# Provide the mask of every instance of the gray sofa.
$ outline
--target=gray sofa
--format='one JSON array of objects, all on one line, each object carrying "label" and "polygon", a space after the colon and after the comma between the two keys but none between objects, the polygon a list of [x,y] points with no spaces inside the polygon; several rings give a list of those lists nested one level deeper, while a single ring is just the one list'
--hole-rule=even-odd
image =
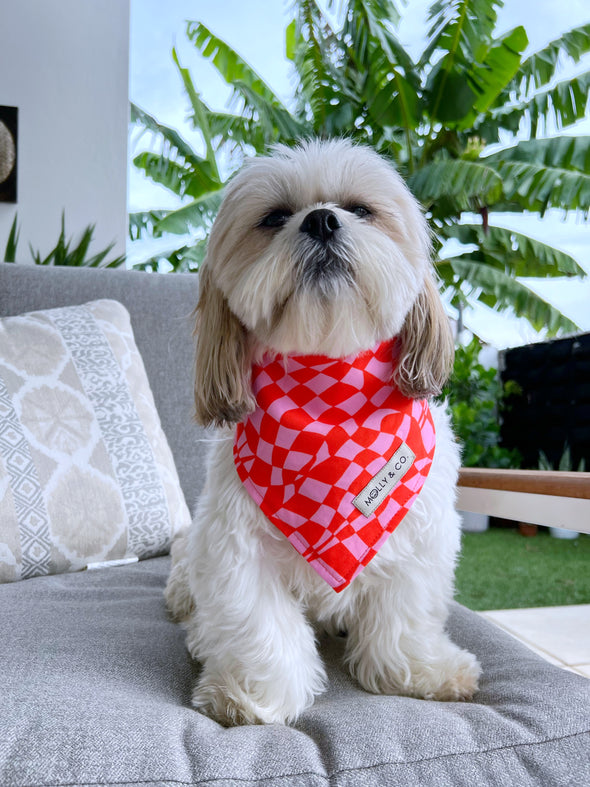
[{"label": "gray sofa", "polygon": [[[362,691],[341,665],[342,640],[325,637],[320,646],[329,670],[329,688],[292,728],[276,725],[225,729],[190,707],[191,687],[199,668],[186,653],[182,629],[167,618],[162,594],[169,566],[168,557],[156,557],[128,566],[34,578],[0,585],[0,785],[19,787],[91,785],[272,785],[287,787],[363,785],[543,785],[590,785],[590,681],[551,665],[472,612],[455,604],[448,625],[453,640],[477,654],[484,670],[480,690],[472,703],[436,703],[400,697],[373,696]],[[0,316],[114,297],[127,307],[189,507],[193,505],[202,482],[204,447],[191,420],[192,330],[190,315],[195,303],[197,278],[187,275],[159,276],[140,273],[0,264]]]}]

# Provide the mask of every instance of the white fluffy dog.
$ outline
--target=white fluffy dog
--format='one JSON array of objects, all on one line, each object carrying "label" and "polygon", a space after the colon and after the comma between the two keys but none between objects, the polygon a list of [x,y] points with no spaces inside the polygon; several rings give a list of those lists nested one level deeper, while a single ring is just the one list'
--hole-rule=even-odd
[{"label": "white fluffy dog", "polygon": [[432,275],[428,229],[418,206],[394,169],[372,150],[341,140],[306,142],[295,148],[277,147],[271,156],[252,159],[231,182],[214,225],[201,275],[196,337],[196,411],[199,422],[219,426],[212,444],[207,479],[190,532],[174,544],[172,572],[165,592],[168,608],[186,626],[188,651],[204,665],[193,696],[193,704],[223,724],[291,722],[325,689],[326,674],[316,647],[314,624],[335,633],[346,631],[346,662],[352,674],[367,691],[439,700],[468,700],[477,688],[479,666],[474,656],[453,644],[444,631],[461,531],[453,503],[460,453],[443,406],[429,404],[436,433],[436,449],[429,473],[416,501],[370,562],[342,592],[336,592],[262,512],[237,473],[234,457],[235,428],[258,406],[252,388],[252,365],[269,356],[282,360],[311,354],[331,358],[359,355],[395,336],[396,355],[392,387],[415,404],[440,391],[452,364],[453,342]]}]

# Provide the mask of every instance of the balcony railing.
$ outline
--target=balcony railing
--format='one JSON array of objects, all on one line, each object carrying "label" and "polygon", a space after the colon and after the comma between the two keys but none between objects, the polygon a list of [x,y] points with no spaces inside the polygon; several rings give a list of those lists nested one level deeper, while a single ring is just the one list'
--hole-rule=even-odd
[{"label": "balcony railing", "polygon": [[461,510],[481,513],[533,524],[558,527],[590,534],[590,473],[551,471],[505,470],[474,468],[462,468],[460,472],[457,508]]}]

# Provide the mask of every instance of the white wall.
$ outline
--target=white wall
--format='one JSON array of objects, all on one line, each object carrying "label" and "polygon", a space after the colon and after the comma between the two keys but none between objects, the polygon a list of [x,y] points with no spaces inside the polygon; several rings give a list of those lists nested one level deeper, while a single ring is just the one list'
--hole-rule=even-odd
[{"label": "white wall", "polygon": [[61,212],[65,210],[67,236],[78,235],[89,224],[97,225],[91,250],[99,251],[114,241],[116,245],[110,256],[124,253],[127,228],[126,193],[128,110],[129,0],[0,0],[0,105],[18,106],[18,205],[0,203],[0,257],[4,251],[9,230],[16,211],[21,229],[18,260],[30,261],[29,244],[47,254],[55,244],[60,230]]}]

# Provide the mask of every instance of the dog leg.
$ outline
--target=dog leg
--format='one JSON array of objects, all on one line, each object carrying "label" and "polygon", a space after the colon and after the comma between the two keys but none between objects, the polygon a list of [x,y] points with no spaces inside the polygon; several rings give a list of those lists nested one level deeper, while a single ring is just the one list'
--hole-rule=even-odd
[{"label": "dog leg", "polygon": [[[193,553],[198,557],[189,579],[195,600],[195,609],[187,626],[187,645],[193,657],[203,663],[203,670],[193,693],[193,705],[225,725],[252,723],[292,722],[323,691],[325,683],[324,668],[316,648],[315,636],[300,604],[282,582],[276,565],[264,555],[265,551],[259,537],[242,526],[238,533],[232,529],[233,522],[218,520],[201,529]],[[225,533],[225,537],[211,538],[214,533]]]},{"label": "dog leg", "polygon": [[164,593],[166,605],[173,620],[181,622],[187,619],[194,610],[194,602],[188,585],[188,560],[186,552],[187,546],[187,538],[185,533],[177,537],[174,541],[171,548],[171,556],[172,560],[171,571]]},{"label": "dog leg", "polygon": [[349,632],[347,647],[347,660],[352,673],[367,691],[380,694],[399,694],[427,699],[454,701],[471,699],[478,686],[480,668],[475,656],[451,642],[444,630],[446,611],[440,601],[426,596],[424,586],[418,587],[418,582],[405,575],[402,583],[388,584],[382,582],[361,598]]}]

